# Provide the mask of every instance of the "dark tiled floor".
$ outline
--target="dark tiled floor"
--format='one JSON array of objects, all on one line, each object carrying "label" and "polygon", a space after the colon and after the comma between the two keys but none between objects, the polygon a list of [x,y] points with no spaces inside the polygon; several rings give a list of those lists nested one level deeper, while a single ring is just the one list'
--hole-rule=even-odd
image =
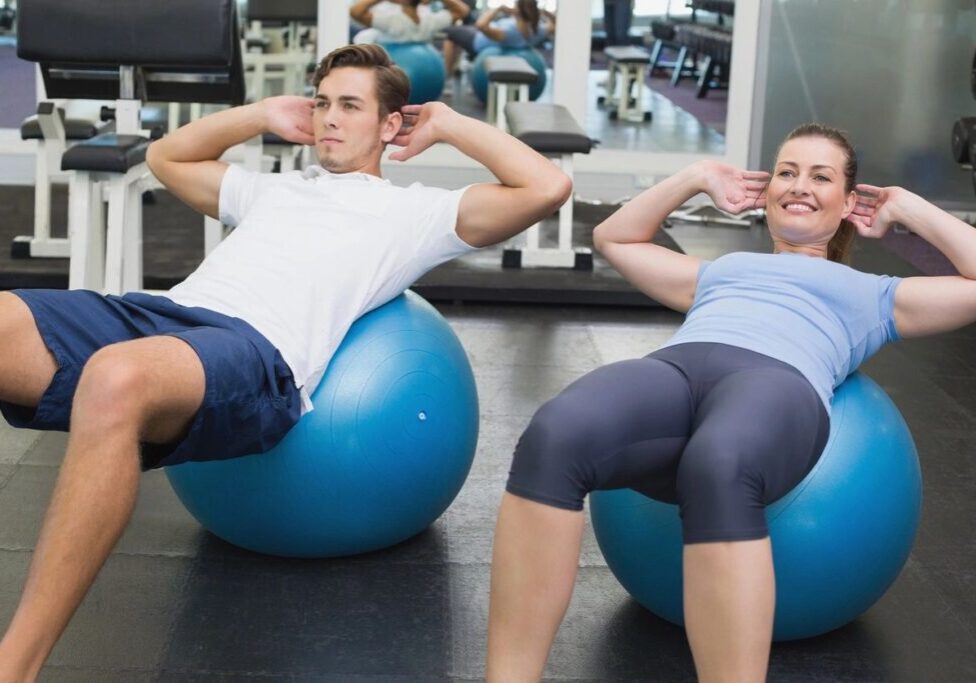
[{"label": "dark tiled floor", "polygon": [[[658,310],[466,305],[441,308],[468,349],[478,382],[482,409],[481,437],[472,474],[452,506],[429,530],[400,546],[360,557],[325,561],[290,561],[256,555],[232,547],[203,532],[181,506],[161,473],[145,475],[135,518],[50,660],[43,681],[317,681],[382,682],[477,680],[483,673],[492,527],[513,444],[537,405],[596,365],[645,353],[665,341],[680,322],[679,316]],[[892,396],[911,426],[920,452],[925,483],[923,519],[911,559],[891,590],[855,623],[819,638],[774,646],[769,679],[779,681],[976,681],[976,463],[972,456],[976,436],[976,328],[937,338],[904,342],[885,349],[864,367]],[[577,590],[546,670],[553,681],[692,681],[693,668],[683,631],[652,616],[631,601],[607,568],[591,532],[587,529]],[[64,446],[64,435],[16,432],[0,425],[0,617],[10,619]],[[857,254],[858,267],[904,275],[914,272],[903,261],[869,243]],[[712,250],[705,233],[697,229],[674,234],[686,251]],[[729,233],[714,233],[715,240],[734,240]],[[758,243],[746,230],[741,239]]]}]

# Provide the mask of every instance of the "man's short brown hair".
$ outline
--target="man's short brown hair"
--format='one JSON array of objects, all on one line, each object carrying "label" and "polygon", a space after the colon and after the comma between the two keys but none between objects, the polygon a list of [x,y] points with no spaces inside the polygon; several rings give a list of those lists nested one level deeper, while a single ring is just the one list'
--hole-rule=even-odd
[{"label": "man's short brown hair", "polygon": [[379,114],[381,118],[393,112],[398,112],[407,103],[410,92],[410,81],[405,72],[393,62],[386,50],[376,44],[363,44],[359,45],[348,45],[335,49],[322,59],[313,76],[313,85],[317,91],[320,83],[333,69],[343,67],[354,67],[372,69],[375,76],[375,92],[379,105]]}]

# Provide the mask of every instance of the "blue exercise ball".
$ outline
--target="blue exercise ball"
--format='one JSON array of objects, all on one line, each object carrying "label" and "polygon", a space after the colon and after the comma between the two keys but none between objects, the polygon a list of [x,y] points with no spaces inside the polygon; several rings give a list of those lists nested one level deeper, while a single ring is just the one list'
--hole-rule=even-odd
[{"label": "blue exercise ball", "polygon": [[545,88],[547,77],[545,60],[539,51],[533,48],[504,48],[497,46],[489,46],[479,52],[472,65],[470,72],[471,84],[475,94],[483,104],[487,101],[488,86],[489,82],[485,68],[485,59],[490,56],[497,55],[516,56],[524,58],[539,75],[538,81],[529,88],[530,100],[536,100],[541,95]]},{"label": "blue exercise ball", "polygon": [[409,77],[411,86],[409,100],[409,104],[421,104],[439,99],[443,90],[445,81],[445,68],[442,55],[428,42],[407,42],[405,43],[386,43],[382,44],[394,62],[404,70]]},{"label": "blue exercise ball", "polygon": [[[830,436],[816,467],[791,491],[766,509],[772,546],[776,581],[774,640],[793,640],[822,634],[847,624],[871,607],[896,579],[909,555],[920,519],[922,488],[917,452],[905,421],[879,385],[857,372],[838,387],[832,402]],[[609,567],[627,591],[648,610],[671,622],[683,626],[681,525],[677,506],[653,500],[627,488],[590,494],[591,517],[597,539]]]},{"label": "blue exercise ball", "polygon": [[265,453],[230,459],[186,463],[166,469],[169,480],[185,507],[206,529],[232,544],[261,553],[291,557],[335,557],[367,552],[396,544],[425,530],[451,504],[470,471],[477,441],[479,414],[476,387],[466,354],[450,326],[431,305],[410,291],[356,320],[339,347],[312,399],[316,409],[303,416],[276,447]]}]

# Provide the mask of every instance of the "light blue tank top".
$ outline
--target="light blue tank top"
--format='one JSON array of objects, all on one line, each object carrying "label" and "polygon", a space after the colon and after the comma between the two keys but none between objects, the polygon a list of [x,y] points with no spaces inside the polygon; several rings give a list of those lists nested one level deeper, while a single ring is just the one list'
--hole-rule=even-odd
[{"label": "light blue tank top", "polygon": [[513,17],[505,17],[492,25],[503,32],[504,36],[501,41],[496,42],[489,38],[483,33],[479,31],[475,37],[473,46],[476,53],[492,45],[496,45],[506,48],[518,49],[534,47],[544,42],[548,32],[544,29],[534,32],[527,40],[518,29],[517,20]]},{"label": "light blue tank top", "polygon": [[790,253],[769,254],[733,253],[702,264],[699,270],[695,299],[683,325],[665,347],[690,342],[716,342],[747,349],[772,357],[793,366],[810,381],[829,411],[834,388],[886,343],[898,339],[894,318],[894,294],[900,278],[862,273],[847,266],[822,258]]}]

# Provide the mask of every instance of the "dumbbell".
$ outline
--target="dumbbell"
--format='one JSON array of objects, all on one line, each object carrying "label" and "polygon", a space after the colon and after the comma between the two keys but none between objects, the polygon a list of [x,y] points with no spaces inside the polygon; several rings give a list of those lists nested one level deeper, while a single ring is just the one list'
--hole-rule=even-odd
[{"label": "dumbbell", "polygon": [[974,159],[972,152],[976,144],[976,117],[964,117],[955,121],[953,125],[951,137],[951,147],[953,159],[959,163],[968,163]]}]

